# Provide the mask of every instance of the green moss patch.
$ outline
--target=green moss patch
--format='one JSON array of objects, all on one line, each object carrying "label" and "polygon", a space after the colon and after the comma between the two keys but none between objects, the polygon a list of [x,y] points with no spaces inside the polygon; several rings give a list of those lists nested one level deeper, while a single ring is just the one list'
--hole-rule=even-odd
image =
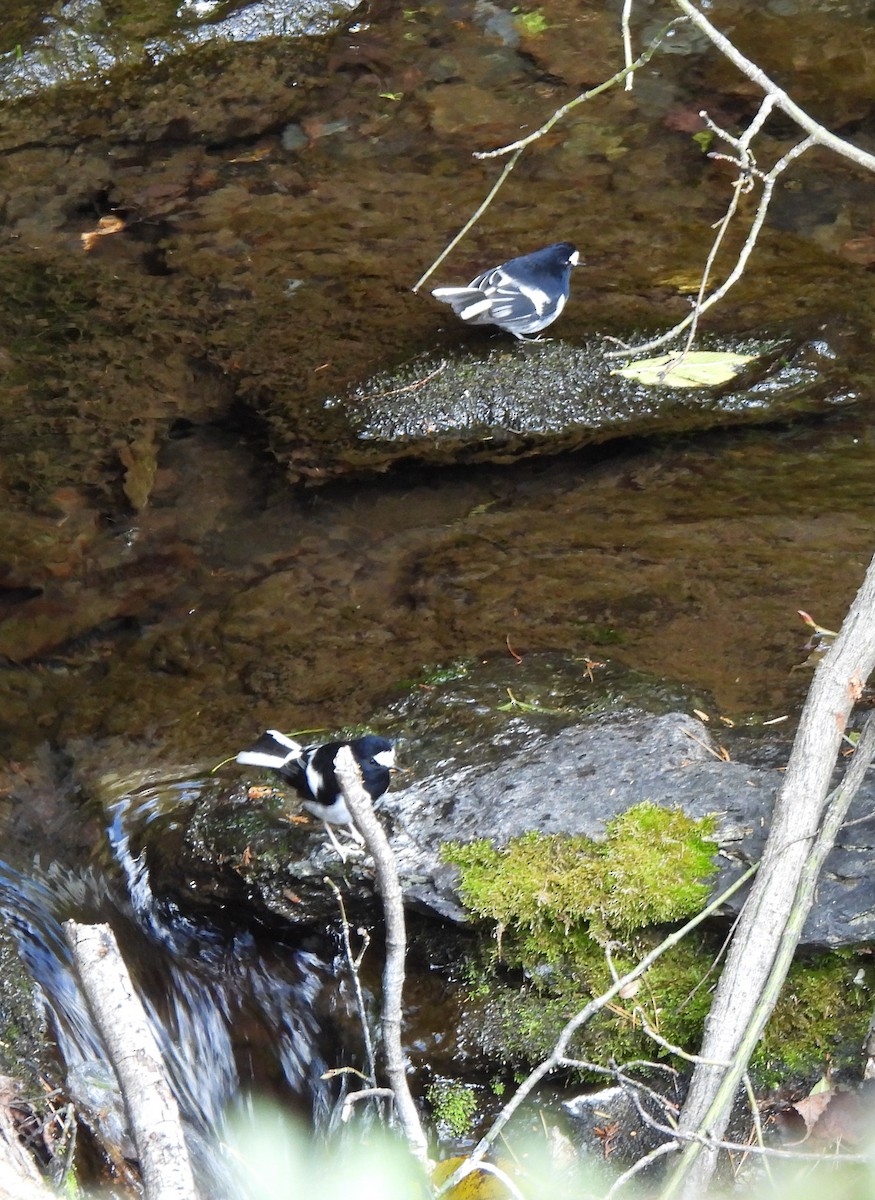
[{"label": "green moss patch", "polygon": [[[605,839],[528,833],[497,849],[487,841],[446,845],[443,857],[459,867],[461,897],[476,916],[498,923],[498,937],[484,942],[479,963],[471,968],[465,1019],[467,1031],[488,1057],[524,1070],[550,1053],[564,1024],[589,1000],[610,988],[612,978],[605,948],[609,942],[615,971],[623,975],[661,941],[665,924],[681,921],[702,908],[708,896],[714,856],[713,821],[694,821],[682,813],[645,802],[607,824]],[[711,999],[725,931],[702,929],[662,955],[643,977],[633,995],[617,998],[578,1033],[571,1055],[590,1062],[650,1060],[668,1055],[643,1031],[643,1021],[671,1045],[697,1051]],[[852,955],[830,954],[795,962],[754,1059],[757,1077],[765,1083],[820,1071],[827,1064],[857,1063],[871,1003],[868,988],[852,985],[861,961]]]},{"label": "green moss patch", "polygon": [[497,921],[501,926],[530,934],[546,934],[555,929],[567,934],[582,924],[589,935],[601,941],[651,925],[679,920],[703,907],[709,892],[707,880],[714,874],[714,820],[693,820],[681,812],[644,802],[607,823],[603,842],[582,836],[523,834],[498,850],[486,839],[466,844],[449,843],[444,848],[444,858],[461,869],[461,898],[476,915]]},{"label": "green moss patch", "polygon": [[815,957],[806,956],[794,962],[754,1056],[754,1064],[759,1074],[777,1085],[788,1074],[807,1076],[831,1066],[860,1066],[860,1050],[872,1008],[872,968],[866,971],[867,979],[859,984],[855,983],[861,963],[868,961],[848,952],[836,952]]},{"label": "green moss patch", "polygon": [[478,1107],[478,1100],[474,1090],[458,1081],[450,1080],[439,1080],[428,1086],[426,1094],[437,1122],[446,1127],[447,1131],[454,1136],[461,1137],[469,1133]]},{"label": "green moss patch", "polygon": [[[716,847],[713,820],[693,820],[680,811],[643,802],[607,823],[603,842],[582,836],[524,834],[498,849],[486,840],[444,846],[444,858],[460,868],[460,896],[477,916],[497,922],[500,933],[497,952],[486,961],[470,992],[485,1050],[515,1064],[526,1065],[548,1053],[562,1027],[586,999],[607,989],[612,981],[603,943],[618,943],[612,952],[616,970],[624,973],[661,939],[653,927],[677,921],[699,910],[707,900]],[[653,1057],[657,1047],[642,1034],[639,1005],[651,1027],[673,1043],[694,1046],[711,999],[705,981],[719,945],[700,939],[680,945],[653,965],[635,999],[619,1000],[604,1011],[581,1033],[575,1052],[582,1057]]]}]

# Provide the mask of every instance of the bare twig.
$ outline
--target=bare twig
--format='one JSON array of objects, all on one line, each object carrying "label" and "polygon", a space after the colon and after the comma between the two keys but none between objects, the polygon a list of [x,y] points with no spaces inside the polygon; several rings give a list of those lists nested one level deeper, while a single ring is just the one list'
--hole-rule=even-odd
[{"label": "bare twig", "polygon": [[334,893],[340,910],[342,935],[345,955],[349,969],[365,1051],[367,1066],[367,1077],[372,1089],[376,1082],[376,1064],[371,1034],[361,984],[359,972],[366,942],[361,954],[357,957],[353,955],[350,937],[349,924],[342,895],[339,889],[332,879],[326,876],[323,880]]},{"label": "bare twig", "polygon": [[525,147],[520,146],[509,161],[505,165],[501,174],[481,204],[461,229],[444,249],[413,286],[412,291],[416,293],[476,223],[488,208],[515,166]]},{"label": "bare twig", "polygon": [[[624,56],[624,63],[627,68],[632,68],[632,48],[630,22],[632,9],[634,0],[623,0],[623,5],[621,17],[621,26]],[[624,90],[631,91],[634,85],[634,73],[631,69],[625,79]]]},{"label": "bare twig", "polygon": [[[871,171],[875,171],[875,156],[831,133],[798,105],[754,63],[743,55],[689,0],[674,0],[676,6],[692,24],[712,42],[718,50],[766,94],[754,119],[740,138],[734,138],[711,122],[705,113],[701,114],[711,130],[735,147],[736,156],[729,159],[739,167],[739,177],[735,182],[729,208],[721,220],[704,269],[697,299],[691,313],[664,335],[621,351],[610,352],[606,357],[610,359],[624,357],[629,353],[648,352],[670,343],[685,330],[689,330],[687,341],[677,360],[667,365],[666,371],[679,365],[683,355],[689,351],[696,333],[699,320],[705,311],[720,300],[742,275],[762,227],[778,177],[799,156],[814,145],[821,145]],[[748,189],[754,175],[763,182],[763,190],[759,205],[746,240],[730,274],[722,285],[705,299],[705,292],[716,254],[737,209],[741,192]],[[807,136],[790,150],[766,174],[757,170],[750,149],[752,142],[774,108],[792,119]],[[711,158],[725,158],[724,154],[712,154]]]},{"label": "bare twig", "polygon": [[525,1200],[523,1194],[507,1173],[503,1171],[495,1165],[491,1163],[482,1161],[477,1164],[476,1170],[492,1175],[501,1181],[504,1186],[516,1200]]},{"label": "bare twig", "polygon": [[[768,211],[776,182],[785,169],[814,144],[814,139],[807,138],[794,146],[776,162],[769,172],[760,176],[763,188],[758,207],[744,243],[737,256],[735,264],[723,283],[706,298],[698,299],[691,313],[665,333],[649,341],[606,354],[607,359],[626,357],[631,353],[647,352],[660,347],[672,341],[686,329],[696,324],[703,313],[723,298],[744,273],[748,261],[758,239]],[[701,298],[714,257],[727,222],[735,212],[740,188],[735,187],[729,210],[721,221],[721,227],[708,258],[699,297]],[[690,349],[688,343],[683,353]]]},{"label": "bare twig", "polygon": [[575,1033],[612,1000],[620,991],[642,975],[663,955],[717,910],[755,874],[757,868],[754,864],[719,896],[709,903],[703,910],[652,950],[633,968],[623,976],[618,978],[610,988],[587,1004],[565,1025],[551,1053],[520,1085],[509,1102],[504,1106],[493,1124],[468,1157],[442,1184],[436,1196],[443,1195],[457,1186],[481,1161],[512,1116],[541,1081],[558,1067],[574,1064],[575,1060],[566,1057],[566,1051]]},{"label": "bare twig", "polygon": [[649,1127],[664,1134],[675,1142],[704,1145],[711,1149],[760,1155],[763,1159],[771,1158],[795,1161],[823,1162],[826,1157],[834,1157],[843,1163],[867,1163],[871,1161],[867,1154],[844,1154],[830,1156],[825,1152],[803,1152],[777,1147],[754,1145],[717,1139],[699,1131],[688,1131],[668,1125],[663,1125],[647,1112],[641,1103],[635,1089],[636,1081],[631,1081],[630,1093],[641,1120]]},{"label": "bare twig", "polygon": [[620,1191],[630,1181],[639,1173],[654,1162],[668,1154],[680,1149],[682,1142],[671,1140],[662,1143],[637,1160],[633,1165],[615,1179],[609,1190],[605,1193],[604,1200],[612,1200]]},{"label": "bare twig", "polygon": [[689,0],[673,0],[676,6],[692,24],[704,34],[736,68],[760,87],[762,91],[773,98],[775,106],[792,119],[816,143],[830,149],[870,171],[875,171],[875,156],[832,134],[798,105],[754,63],[743,55]]},{"label": "bare twig", "polygon": [[532,133],[521,139],[495,150],[475,152],[473,157],[481,159],[499,157],[517,150],[525,148],[548,133],[554,126],[578,106],[607,91],[649,62],[661,44],[684,19],[676,17],[658,33],[638,58],[595,87],[579,95],[556,110],[544,124]]},{"label": "bare twig", "polygon": [[381,1022],[387,1076],[392,1090],[398,1119],[412,1152],[423,1163],[427,1158],[427,1143],[418,1112],[409,1088],[401,1032],[406,937],[402,893],[394,857],[381,824],[375,814],[350,748],[344,744],[336,756],[335,769],[348,809],[374,860],[385,920],[385,962],[383,976],[383,998]]},{"label": "bare twig", "polygon": [[340,1119],[343,1124],[349,1121],[355,1104],[363,1100],[377,1098],[394,1099],[394,1094],[391,1088],[373,1086],[349,1093],[345,1097],[341,1108]]},{"label": "bare twig", "polygon": [[[753,1121],[756,1139],[758,1147],[764,1147],[765,1143],[761,1115],[759,1107],[749,1074],[746,1070],[743,1077],[743,1082]],[[770,1182],[774,1182],[768,1157],[763,1160],[764,1168]]]},{"label": "bare twig", "polygon": [[491,204],[527,146],[542,137],[576,107],[610,89],[647,63],[665,38],[684,18],[676,18],[661,31],[639,57],[607,80],[575,98],[555,111],[541,127],[526,137],[496,150],[475,152],[474,158],[485,159],[512,154],[499,177],[480,206],[414,285],[412,291],[416,293],[466,235]]}]

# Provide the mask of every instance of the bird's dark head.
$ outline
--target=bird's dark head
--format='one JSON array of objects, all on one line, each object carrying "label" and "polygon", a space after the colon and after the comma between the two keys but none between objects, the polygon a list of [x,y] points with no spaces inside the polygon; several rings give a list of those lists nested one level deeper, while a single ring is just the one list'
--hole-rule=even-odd
[{"label": "bird's dark head", "polygon": [[395,764],[395,753],[393,743],[388,739],[375,735],[366,735],[352,740],[349,744],[361,771],[364,785],[372,799],[376,799],[388,789],[392,771],[398,770]]}]

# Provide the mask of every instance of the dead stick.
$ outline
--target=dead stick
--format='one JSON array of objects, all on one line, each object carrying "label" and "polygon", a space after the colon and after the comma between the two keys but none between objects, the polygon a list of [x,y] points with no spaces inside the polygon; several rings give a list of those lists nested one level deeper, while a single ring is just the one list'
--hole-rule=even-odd
[{"label": "dead stick", "polygon": [[178,1107],[167,1080],[160,1051],[109,925],[82,925],[71,920],[64,923],[64,932],[89,1006],[117,1076],[140,1163],[146,1200],[195,1200],[197,1194],[186,1147]]}]

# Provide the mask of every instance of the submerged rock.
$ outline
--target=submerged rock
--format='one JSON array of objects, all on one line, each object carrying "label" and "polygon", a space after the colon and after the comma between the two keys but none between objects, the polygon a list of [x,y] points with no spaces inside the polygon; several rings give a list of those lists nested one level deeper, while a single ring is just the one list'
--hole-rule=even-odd
[{"label": "submerged rock", "polygon": [[615,348],[608,343],[500,345],[482,351],[473,345],[439,359],[420,359],[393,374],[383,374],[356,387],[349,395],[327,399],[325,408],[347,425],[347,442],[334,442],[337,459],[333,469],[375,469],[409,458],[432,464],[481,461],[500,462],[582,448],[622,437],[697,431],[716,426],[757,423],[806,412],[816,412],[857,398],[848,365],[824,337],[724,345],[720,348],[753,356],[745,371],[727,384],[706,388],[646,386],[618,376],[617,369],[629,360],[607,357]]}]

